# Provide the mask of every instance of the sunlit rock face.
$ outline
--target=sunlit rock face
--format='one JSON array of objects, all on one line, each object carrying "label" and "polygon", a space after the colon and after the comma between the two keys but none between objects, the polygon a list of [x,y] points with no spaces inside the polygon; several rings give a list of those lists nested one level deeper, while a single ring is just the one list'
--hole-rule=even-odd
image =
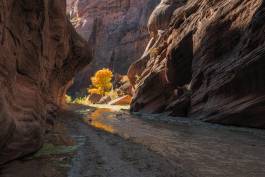
[{"label": "sunlit rock face", "polygon": [[112,69],[115,73],[126,74],[130,64],[140,57],[148,41],[149,36],[146,24],[151,13],[155,7],[159,2],[159,0],[80,0],[68,0],[68,13],[70,14],[71,20],[77,30],[87,41],[91,41],[94,50],[95,58],[90,66],[89,66],[75,78],[75,82],[70,92],[74,93],[81,88],[87,88],[89,85],[89,78],[95,71],[104,67]]},{"label": "sunlit rock face", "polygon": [[45,122],[48,117],[52,115],[57,108],[62,102],[65,90],[69,82],[76,72],[90,62],[91,54],[89,47],[85,41],[79,37],[66,17],[66,1],[58,0],[49,1],[45,0],[26,0],[22,1],[12,0],[0,0],[0,101],[0,164],[36,151],[42,144],[43,137],[45,130]]},{"label": "sunlit rock face", "polygon": [[[265,34],[265,3],[261,0],[244,0],[238,1],[224,0],[220,1],[206,0],[191,0],[186,2],[176,1],[176,4],[166,4],[162,1],[152,14],[148,23],[151,35],[151,39],[142,57],[130,66],[128,76],[135,89],[135,93],[131,108],[132,111],[154,112],[162,112],[166,111],[176,116],[186,116],[210,122],[234,125],[265,128],[265,69]],[[175,7],[173,12],[171,7]]]}]

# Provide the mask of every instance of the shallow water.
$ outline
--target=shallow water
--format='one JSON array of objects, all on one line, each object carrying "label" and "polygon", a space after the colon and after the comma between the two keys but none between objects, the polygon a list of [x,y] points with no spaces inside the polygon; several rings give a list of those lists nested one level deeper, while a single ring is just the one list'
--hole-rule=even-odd
[{"label": "shallow water", "polygon": [[192,121],[188,119],[168,117],[163,115],[132,115],[125,111],[119,111],[106,108],[90,108],[82,111],[84,121],[89,125],[107,132],[111,134],[117,134],[123,138],[145,146],[175,163],[177,167],[188,170],[193,176],[204,177],[261,177],[265,177],[265,132],[262,130],[248,129],[232,127],[227,127]]},{"label": "shallow water", "polygon": [[[60,114],[58,124],[64,126],[51,132],[57,142],[58,137],[62,137],[63,141],[70,141],[74,140],[76,143],[75,153],[71,154],[51,155],[38,158],[29,157],[0,167],[0,177],[7,177],[98,177],[265,177],[265,134],[264,130],[231,127],[209,124],[191,120],[186,118],[182,118],[168,117],[164,115],[151,115],[135,114],[133,115],[119,107],[103,107],[99,108],[72,106],[69,111],[64,112]],[[56,136],[58,132],[61,136]]]}]

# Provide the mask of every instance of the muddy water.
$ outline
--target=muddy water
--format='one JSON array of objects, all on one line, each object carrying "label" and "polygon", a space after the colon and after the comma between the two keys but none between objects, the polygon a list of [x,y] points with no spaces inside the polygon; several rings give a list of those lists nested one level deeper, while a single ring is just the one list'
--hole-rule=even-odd
[{"label": "muddy water", "polygon": [[91,126],[104,131],[110,134],[116,134],[123,138],[145,146],[151,150],[161,155],[170,161],[174,162],[177,168],[186,169],[192,176],[205,177],[265,177],[265,132],[261,130],[248,129],[232,127],[227,127],[191,121],[188,119],[167,117],[162,115],[132,115],[125,111],[117,111],[107,108],[103,108],[97,109],[91,108],[79,111],[82,115],[84,121]]},{"label": "muddy water", "polygon": [[265,177],[265,134],[264,130],[248,129],[215,125],[192,121],[188,119],[167,117],[163,115],[152,115],[130,114],[126,111],[115,109],[118,107],[104,108],[95,108],[79,106],[71,106],[69,109],[60,113],[55,128],[50,133],[50,138],[47,138],[47,142],[50,143],[66,145],[73,140],[77,148],[75,152],[68,154],[46,155],[39,157],[28,157],[0,167],[0,177]]}]

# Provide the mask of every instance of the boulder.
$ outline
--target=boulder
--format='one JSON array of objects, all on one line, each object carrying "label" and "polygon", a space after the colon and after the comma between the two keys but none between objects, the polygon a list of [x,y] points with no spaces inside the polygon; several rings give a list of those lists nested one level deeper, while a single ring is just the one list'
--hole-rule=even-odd
[{"label": "boulder", "polygon": [[122,96],[123,95],[132,95],[132,86],[129,81],[124,83],[118,88],[120,91]]},{"label": "boulder", "polygon": [[109,105],[123,105],[121,106],[125,105],[129,105],[131,103],[132,97],[130,95],[126,95],[124,96],[123,96],[111,101],[110,103],[109,101]]},{"label": "boulder", "polygon": [[111,101],[111,97],[109,96],[106,96],[102,97],[98,103],[99,104],[107,104]]},{"label": "boulder", "polygon": [[121,96],[128,95],[132,95],[132,86],[128,78],[128,76],[124,75],[120,78],[120,79],[116,85],[114,85],[114,88],[117,89],[118,95]]},{"label": "boulder", "polygon": [[190,102],[191,100],[190,95],[183,95],[174,100],[170,102],[168,106],[165,108],[165,112],[168,112],[170,116],[187,117],[188,114],[190,110],[189,111],[190,107]]},{"label": "boulder", "polygon": [[96,104],[100,102],[103,97],[101,96],[103,95],[97,94],[90,94],[88,97],[89,102],[93,103],[91,104]]}]

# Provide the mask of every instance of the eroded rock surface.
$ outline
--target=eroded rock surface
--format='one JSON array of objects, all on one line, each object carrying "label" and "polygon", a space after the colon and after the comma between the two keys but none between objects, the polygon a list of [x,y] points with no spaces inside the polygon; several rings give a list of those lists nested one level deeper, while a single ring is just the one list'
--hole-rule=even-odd
[{"label": "eroded rock surface", "polygon": [[[131,107],[132,111],[155,112],[172,111],[174,115],[188,116],[204,120],[210,122],[262,128],[265,128],[265,117],[264,119],[265,107],[265,38],[264,34],[265,30],[265,3],[261,0],[238,0],[234,1],[228,0],[217,1],[207,0],[195,0],[184,2],[175,0],[177,4],[174,11],[170,17],[166,12],[158,9],[164,9],[163,0],[153,13],[149,21],[153,22],[151,26],[156,26],[149,31],[154,33],[142,57],[130,66],[128,76],[135,89],[135,94]],[[167,29],[160,21],[162,15],[167,16],[168,24]]]},{"label": "eroded rock surface", "polygon": [[71,17],[71,20],[78,32],[88,41],[92,41],[95,57],[91,65],[84,69],[80,74],[76,76],[74,84],[70,91],[73,95],[82,88],[86,89],[89,85],[90,80],[89,78],[93,75],[95,71],[104,67],[111,68],[115,73],[126,74],[129,66],[138,58],[140,57],[149,38],[147,26],[148,19],[152,11],[159,2],[159,0],[98,0],[94,1],[90,0],[68,0],[68,11]]},{"label": "eroded rock surface", "polygon": [[50,1],[44,0],[25,0],[21,1],[13,0],[0,0],[0,101],[0,164],[36,151],[42,144],[43,137],[45,130],[45,120],[54,114],[57,107],[61,104],[69,81],[77,71],[90,62],[91,58],[91,52],[87,43],[82,39],[78,35],[66,17],[66,3],[62,0],[54,0]]}]

